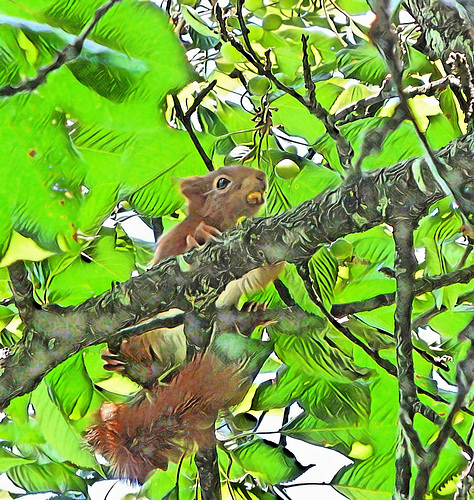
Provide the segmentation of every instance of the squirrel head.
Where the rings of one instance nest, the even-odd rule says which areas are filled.
[[[243,216],[252,217],[257,213],[265,201],[264,196],[267,189],[267,182],[265,173],[259,170],[239,165],[229,165],[221,168],[206,175],[181,179],[181,191],[188,201],[188,215],[197,216],[206,223],[223,231],[235,226],[238,219]]]

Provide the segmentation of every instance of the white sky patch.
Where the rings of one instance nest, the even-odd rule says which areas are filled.
[[[452,385],[442,378],[442,377],[437,371],[433,371],[433,378],[434,380],[437,384],[439,389],[450,392],[458,392],[458,389],[456,385]]]
[[[441,341],[441,337],[438,332],[437,332],[431,328],[432,327],[426,326],[428,327],[418,328],[417,332],[416,332],[419,338],[426,342],[429,346],[435,345],[439,345]]]

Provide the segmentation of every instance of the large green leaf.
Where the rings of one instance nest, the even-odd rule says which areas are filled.
[[[65,305],[77,304],[92,296],[97,295],[111,288],[115,282],[120,282],[129,279],[135,267],[133,244],[118,225],[116,228],[103,228],[93,242],[77,256],[65,255],[55,256],[38,265],[48,280],[42,284],[46,290],[48,301]]]
[[[181,88],[192,74],[164,13],[151,3],[142,3],[129,0],[113,8],[104,16],[86,44],[81,58],[49,75],[47,83],[39,87],[38,94],[15,96],[2,102],[0,136],[4,135],[2,158],[9,159],[3,165],[3,175],[9,178],[9,187],[2,195],[7,220],[14,222],[1,233],[0,249],[6,250],[13,229],[33,238],[44,247],[55,251],[78,247],[76,241],[79,232],[94,232],[117,202],[141,190],[141,196],[135,195],[135,205],[145,213],[161,215],[174,210],[183,202],[173,187],[172,176],[182,175],[187,168],[197,172],[196,152],[186,135],[168,128],[158,107],[168,92]],[[0,11],[8,15],[1,18],[0,41],[12,54],[16,66],[2,75],[14,84],[22,74],[31,74],[72,39],[68,32],[76,33],[89,21],[100,2],[92,1],[72,6],[71,2],[23,2],[1,4]],[[143,44],[139,34],[140,30],[157,33],[152,43]],[[19,176],[21,172],[29,172],[12,182],[16,189],[11,189],[13,172]],[[162,193],[161,199],[150,200],[149,193]],[[149,167],[154,157],[157,168]],[[175,168],[186,157],[187,163]]]
[[[63,460],[67,460],[82,468],[100,470],[100,466],[96,462],[91,453],[84,448],[84,443],[81,437],[68,422],[68,418],[63,414],[52,400],[48,390],[47,383],[43,381],[34,392],[32,400],[36,413],[36,418],[47,443]]]
[[[78,353],[64,362],[47,375],[46,380],[50,395],[65,417],[72,419],[78,419],[84,416],[89,410],[93,392],[93,385],[85,369],[82,353]],[[74,384],[70,384],[70,378],[74,379]]]
[[[294,457],[285,450],[282,446],[278,446],[271,442],[259,439],[254,439],[252,441],[239,446],[231,452],[233,458],[243,467],[253,475],[263,481],[270,484],[277,484],[295,479],[299,475],[304,472],[304,468],[298,463]]]
[[[7,472],[8,477],[17,485],[32,493],[52,491],[59,493],[64,493],[68,491],[74,491],[86,494],[87,490],[87,486],[85,480],[76,475],[74,469],[63,464],[55,463],[41,465],[37,464],[18,465]]]
[[[4,448],[0,448],[0,472],[2,473],[7,471],[13,467],[20,465],[24,465],[34,463],[34,460],[24,458],[16,455],[9,451]]]

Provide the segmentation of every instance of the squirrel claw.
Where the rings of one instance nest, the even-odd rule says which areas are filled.
[[[193,235],[188,235],[186,238],[186,251],[199,247],[210,241],[216,241],[218,237],[222,234],[218,229],[205,223],[201,221],[197,227]]]

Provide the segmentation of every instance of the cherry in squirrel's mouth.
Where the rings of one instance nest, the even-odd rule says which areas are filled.
[[[265,200],[264,197],[263,193],[258,191],[257,191],[250,193],[247,197],[247,202],[252,205],[259,205],[263,204]]]

